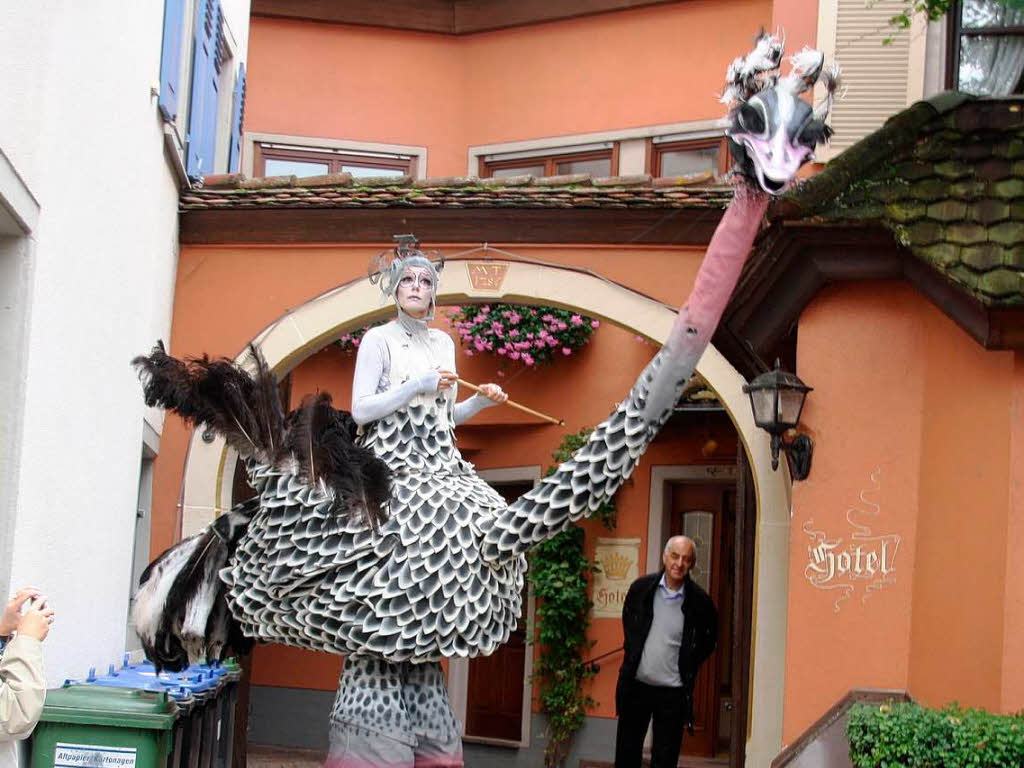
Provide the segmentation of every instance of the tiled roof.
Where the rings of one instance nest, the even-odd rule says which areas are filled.
[[[1024,99],[973,99],[962,94],[946,93],[916,104],[891,118],[883,127],[837,157],[822,172],[779,200],[769,214],[769,219],[823,224],[877,221],[892,232],[900,244],[987,307],[1024,307]]]
[[[558,209],[725,208],[732,196],[732,187],[711,183],[711,174],[653,179],[649,175],[594,178],[587,174],[546,177],[521,176],[492,179],[457,177],[418,179],[407,177],[354,178],[347,173],[306,178],[283,176],[248,179],[238,174],[205,177],[201,187],[184,191],[180,199],[180,211],[228,209],[296,209],[329,208],[375,209],[388,208],[491,208]]]

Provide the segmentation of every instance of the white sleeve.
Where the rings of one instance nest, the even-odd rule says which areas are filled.
[[[470,397],[454,406],[453,416],[455,425],[461,424],[471,419],[484,409],[490,407],[498,405],[485,396],[475,393]],[[447,336],[451,349],[451,370],[456,373],[454,341],[448,336]],[[454,396],[457,397],[457,384]]]
[[[353,383],[351,414],[353,419],[359,426],[381,419],[407,404],[415,395],[436,391],[440,376],[436,371],[430,371],[415,379],[411,379],[399,386],[377,393],[378,385],[385,370],[390,369],[390,362],[386,343],[382,335],[372,329],[364,335],[358,351]]]
[[[18,635],[7,646],[0,660],[0,742],[25,738],[31,733],[42,712],[45,696],[46,681],[43,672],[42,646],[39,640],[28,636]]]

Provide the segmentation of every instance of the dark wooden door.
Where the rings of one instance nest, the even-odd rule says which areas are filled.
[[[522,738],[525,661],[526,653],[527,591],[524,585],[523,600],[523,613],[515,630],[507,643],[490,656],[470,659],[468,672],[465,735],[469,737],[517,742]],[[533,486],[530,481],[505,484],[494,484],[495,489],[508,501],[513,501]]]
[[[732,543],[725,540],[726,529],[732,530],[731,514],[734,509],[734,489],[720,483],[671,483],[670,488],[670,535],[686,534],[697,543],[697,559],[690,576],[708,592],[720,613],[718,650],[702,665],[694,688],[694,733],[684,735],[682,754],[694,756],[712,757],[720,749],[718,729],[722,682],[721,665],[723,648],[731,649],[730,625],[731,599],[723,599],[727,580],[725,573],[729,561],[726,550]]]

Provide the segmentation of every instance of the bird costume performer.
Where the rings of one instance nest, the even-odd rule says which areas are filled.
[[[176,360],[158,349],[133,361],[143,375],[146,400],[222,434],[245,460],[248,479],[258,495],[166,552],[143,574],[133,613],[149,658],[170,670],[254,640],[345,654],[345,664],[331,716],[330,766],[345,768],[462,765],[460,730],[449,704],[439,663],[442,658],[486,656],[505,643],[519,620],[526,551],[600,508],[623,485],[667,419],[709,342],[734,287],[772,195],[780,194],[831,132],[824,122],[838,84],[838,70],[824,71],[822,54],[806,49],[792,58],[791,73],[781,77],[782,43],[762,33],[753,52],[730,65],[723,101],[732,105],[728,134],[740,181],[707,250],[692,291],[661,350],[644,369],[626,397],[571,458],[511,505],[505,503],[458,453],[453,427],[506,397],[496,385],[456,404],[454,344],[448,335],[429,327],[441,268],[408,242],[379,264],[373,278],[398,303],[398,319],[366,332],[357,358],[351,415],[334,409],[327,394],[309,397],[292,414],[282,414],[276,380],[254,347],[248,370],[228,360]],[[828,98],[815,110],[798,96],[822,79]]]

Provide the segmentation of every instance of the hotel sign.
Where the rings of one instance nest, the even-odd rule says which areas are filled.
[[[830,536],[828,532],[816,528],[812,519],[803,524],[803,531],[812,539],[808,545],[808,562],[804,569],[804,576],[815,589],[835,591],[834,611],[839,612],[843,603],[857,594],[863,604],[874,594],[896,582],[896,559],[902,537],[894,533],[877,533],[872,529],[878,526],[882,512],[880,505],[874,500],[881,488],[880,471],[876,470],[870,477],[873,488],[861,490],[858,503],[846,511],[847,528],[838,536]]]
[[[595,551],[595,560],[600,569],[593,574],[592,587],[593,616],[619,619],[622,615],[622,610],[627,591],[632,583],[639,575],[639,558],[640,538],[607,538],[599,537],[596,542]]]

